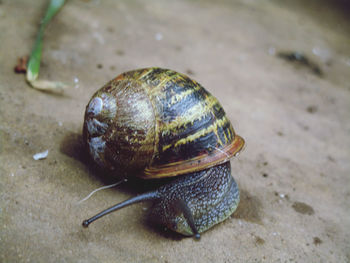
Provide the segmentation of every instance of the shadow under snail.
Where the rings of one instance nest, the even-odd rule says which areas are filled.
[[[156,221],[170,229],[184,235],[199,238],[201,233],[229,217],[236,209],[239,202],[239,190],[231,174],[230,158],[238,154],[244,145],[244,140],[236,134],[222,107],[216,98],[195,81],[184,75],[171,70],[159,68],[146,68],[123,73],[108,83],[93,95],[86,108],[83,130],[84,141],[93,160],[102,167],[114,170],[118,176],[133,176],[149,179],[177,176],[173,180],[153,191],[136,196],[109,208],[83,222],[84,227],[102,216],[132,204],[145,201],[153,201],[151,213]]]

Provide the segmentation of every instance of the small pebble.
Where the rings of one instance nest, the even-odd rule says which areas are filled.
[[[162,33],[156,33],[155,38],[155,39],[159,41],[163,39],[163,37]]]
[[[33,157],[34,160],[39,160],[47,158],[48,154],[49,151],[47,149],[46,151],[34,154]]]
[[[268,50],[269,55],[275,55],[276,51],[277,50],[273,47],[270,47]]]
[[[74,88],[79,88],[79,79],[76,77],[74,77],[74,85],[75,83]]]

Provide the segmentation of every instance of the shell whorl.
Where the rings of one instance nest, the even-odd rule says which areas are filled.
[[[225,162],[241,150],[244,144],[243,139],[235,134],[232,126],[219,102],[197,82],[182,74],[170,70],[157,68],[147,68],[124,73],[108,83],[94,95],[87,106],[84,125],[84,137],[89,146],[90,153],[97,163],[108,168],[137,173],[136,176],[147,178],[165,177],[197,171]]]

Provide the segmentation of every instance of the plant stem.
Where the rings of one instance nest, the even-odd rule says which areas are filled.
[[[65,3],[65,0],[51,0],[45,15],[42,21],[41,22],[38,34],[28,63],[27,70],[27,81],[31,82],[36,80],[38,78],[42,53],[43,41],[44,32],[46,27],[49,23],[53,17]]]

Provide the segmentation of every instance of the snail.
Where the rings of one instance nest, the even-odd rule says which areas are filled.
[[[109,82],[94,94],[86,107],[83,129],[83,139],[92,158],[98,165],[111,170],[120,177],[133,176],[148,179],[174,177],[174,179],[155,190],[138,195],[105,210],[83,222],[84,227],[102,216],[132,204],[147,201],[153,201],[151,215],[157,222],[174,231],[184,235],[199,238],[201,233],[229,217],[237,208],[239,201],[239,191],[236,183],[231,175],[230,159],[238,154],[244,145],[244,140],[234,132],[233,128],[218,100],[198,83],[187,76],[168,69],[156,68],[146,68],[130,71],[122,74]]]

